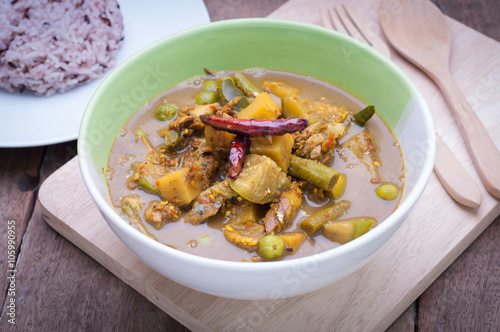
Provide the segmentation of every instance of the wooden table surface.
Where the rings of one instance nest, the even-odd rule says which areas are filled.
[[[188,331],[185,327],[170,317],[53,230],[44,222],[37,199],[37,193],[41,183],[56,170],[76,155],[76,141],[48,146],[11,149],[0,149],[0,267],[0,299],[3,303],[0,325],[1,331]],[[493,222],[472,244],[390,327],[388,331],[410,331],[419,329],[423,331],[487,331],[500,329],[500,249],[497,244],[500,237],[500,220],[498,216]],[[500,42],[500,3],[496,0],[433,0],[445,14],[471,27]],[[234,18],[266,16],[283,4],[287,0],[204,0],[212,21]],[[8,226],[15,223],[16,248],[15,283],[11,284],[8,251]],[[15,285],[16,313],[15,326],[7,322],[11,317],[7,293],[10,285]]]

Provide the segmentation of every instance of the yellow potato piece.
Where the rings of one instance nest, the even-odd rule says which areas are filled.
[[[163,176],[156,181],[156,184],[161,193],[163,199],[176,205],[180,206],[188,204],[198,196],[202,192],[201,182],[190,179],[189,174],[189,169],[185,168],[182,168]]]
[[[293,146],[294,142],[293,138],[291,134],[287,134],[279,136],[272,136],[256,137],[251,139],[250,152],[254,154],[264,155],[274,160],[278,166],[282,169],[283,172],[287,173]]]
[[[281,114],[282,110],[280,105],[267,93],[263,92],[258,95],[247,107],[242,110],[237,114],[237,118],[242,119],[268,119],[274,120],[278,118]]]
[[[217,150],[222,149],[229,149],[232,140],[236,135],[225,131],[221,131],[217,130],[210,126],[206,125],[205,128],[205,137],[207,145]]]
[[[264,81],[263,84],[264,88],[268,88],[270,92],[280,98],[292,95],[297,95],[300,91],[301,90],[286,85],[280,82],[268,81]]]

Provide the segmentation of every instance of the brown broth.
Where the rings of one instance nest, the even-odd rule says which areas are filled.
[[[151,200],[159,200],[157,196],[149,194],[139,189],[131,191],[125,185],[126,179],[130,174],[131,162],[144,160],[147,150],[141,141],[137,142],[134,133],[139,128],[150,134],[150,139],[154,146],[163,143],[163,139],[156,134],[159,126],[163,127],[169,122],[161,122],[155,119],[156,108],[167,101],[180,107],[194,105],[194,97],[202,88],[204,77],[199,76],[168,90],[149,102],[130,118],[118,135],[110,153],[108,173],[108,183],[112,201],[121,215],[120,202],[122,197],[137,193],[146,204]],[[220,228],[223,218],[220,213],[201,225],[194,226],[181,220],[165,225],[161,230],[157,230],[146,222],[142,223],[160,242],[186,252],[205,257],[236,261],[248,261],[257,256],[255,252],[248,252],[227,242]],[[401,195],[401,190],[398,198],[392,201],[386,201],[379,198],[375,193],[376,184],[371,183],[366,171],[349,161],[345,162],[338,155],[338,150],[335,154],[335,160],[332,167],[338,171],[347,175],[347,187],[341,199],[351,201],[351,206],[344,218],[367,216],[375,218],[379,223],[386,219],[398,206]],[[242,72],[259,88],[264,80],[278,81],[301,89],[300,96],[312,101],[320,101],[337,106],[343,106],[353,114],[365,106],[362,102],[344,91],[332,85],[314,78],[297,74],[263,69],[250,69]],[[379,156],[382,163],[379,170],[382,181],[396,183],[402,190],[404,186],[404,167],[400,148],[396,140],[382,119],[376,113],[363,129],[370,131],[373,145],[379,150]],[[318,235],[303,244],[299,251],[285,259],[302,257],[340,246]],[[333,202],[320,205],[304,198],[302,208],[295,218],[294,225],[286,231],[295,229],[298,222],[313,213]],[[351,124],[347,135],[341,139],[340,143],[361,132],[363,128]]]

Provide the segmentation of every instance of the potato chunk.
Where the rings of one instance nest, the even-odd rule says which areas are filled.
[[[218,150],[222,149],[229,150],[232,139],[237,136],[236,135],[225,131],[221,131],[217,130],[210,126],[206,125],[205,128],[205,137],[207,145],[213,149]]]
[[[254,154],[264,155],[274,160],[278,166],[282,169],[283,172],[287,172],[294,143],[293,138],[291,134],[286,134],[281,136],[261,137],[256,137],[251,139],[250,152]]]
[[[295,231],[291,232],[287,232],[281,233],[276,236],[280,237],[285,243],[287,248],[287,254],[292,255],[298,251],[303,243],[307,240],[307,236],[305,233],[298,231]]]
[[[344,107],[339,107],[333,106],[320,102],[312,102],[302,98],[297,98],[293,96],[282,97],[283,115],[288,118],[298,117],[307,119],[310,125],[322,120],[327,119],[339,123],[345,120],[345,119],[349,113]]]
[[[277,119],[281,114],[282,108],[268,93],[264,92],[258,95],[247,107],[242,110],[237,114],[237,118],[242,119]]]
[[[190,170],[186,168],[182,168],[161,177],[156,182],[156,184],[159,189],[164,200],[180,206],[188,204],[198,196],[202,190],[201,182],[192,180],[190,174]]]
[[[264,81],[263,84],[264,88],[267,89],[273,94],[279,97],[280,98],[292,95],[297,95],[300,91],[299,89],[286,85],[281,82],[269,81]]]

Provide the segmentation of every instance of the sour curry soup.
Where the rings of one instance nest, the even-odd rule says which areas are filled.
[[[234,72],[210,72],[180,83],[142,106],[119,131],[111,151],[106,172],[110,196],[118,214],[141,232],[170,247],[192,254],[221,260],[253,262],[297,258],[328,250],[346,243],[376,227],[397,208],[404,188],[404,165],[399,144],[385,123],[376,113],[363,125],[357,122],[355,116],[368,107],[363,102],[331,84],[300,74],[256,68]],[[208,120],[223,122],[235,118],[257,118],[275,120],[298,115],[307,119],[307,128],[282,135],[253,137],[226,132],[206,124]],[[232,167],[241,173],[235,179],[230,179],[228,172]],[[244,153],[236,164],[230,162],[234,152]],[[233,98],[234,88],[238,89],[240,97]],[[238,103],[245,98],[248,105]],[[319,168],[322,178],[315,176]]]

